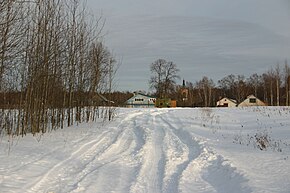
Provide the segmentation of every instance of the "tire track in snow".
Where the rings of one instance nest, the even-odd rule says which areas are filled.
[[[111,147],[123,136],[124,129],[120,130],[122,124],[127,124],[129,120],[141,113],[139,112],[130,115],[123,120],[121,122],[115,129],[110,131],[106,131],[100,135],[97,139],[90,141],[86,143],[73,152],[69,158],[62,161],[57,164],[46,172],[46,174],[35,182],[30,188],[29,192],[45,192],[42,188],[48,184],[51,184],[52,189],[57,189],[62,192],[67,192],[72,191],[78,189],[79,183],[87,177],[91,173],[95,171],[102,166],[103,166],[118,159],[118,157],[103,161],[101,165],[97,166],[98,165],[94,166],[94,162],[96,159],[99,164],[101,160],[97,160],[97,158],[108,152]],[[69,184],[64,182],[69,181]],[[46,191],[51,191],[50,189]]]
[[[9,173],[13,173],[17,174],[20,171],[26,170],[29,166],[36,164],[40,162],[44,159],[52,155],[64,147],[57,147],[52,149],[47,152],[40,155],[34,156],[33,154],[32,159],[30,155],[28,155],[29,159],[28,161],[25,161],[25,158],[23,162],[21,162],[21,165],[14,165],[10,166],[7,168],[4,169],[9,171]],[[72,145],[74,145],[83,141],[86,136],[84,137],[83,137],[74,141],[73,141]]]
[[[62,179],[64,174],[64,177],[67,177],[67,171],[70,170],[73,172],[78,169],[76,168],[72,168],[76,163],[77,165],[77,159],[79,162],[81,157],[88,159],[89,155],[91,155],[106,138],[106,134],[110,132],[106,132],[101,135],[101,137],[95,140],[90,141],[86,143],[73,152],[70,157],[60,162],[51,168],[39,179],[35,183],[35,184],[30,187],[30,191],[27,192],[44,192],[43,187],[47,186],[47,184],[51,184],[51,188],[56,188],[57,184],[60,185],[59,183],[63,181]],[[85,163],[84,167],[91,161],[89,160]],[[58,187],[61,188],[63,187]]]
[[[77,180],[70,186],[73,188],[68,191],[71,192],[78,192],[78,190],[83,188],[81,184],[82,184],[83,181],[87,180],[87,178],[94,178],[90,176],[95,173],[99,174],[99,170],[104,167],[108,165],[112,164],[123,157],[122,155],[127,149],[130,146],[131,142],[126,139],[125,136],[131,135],[125,132],[127,130],[123,130],[117,137],[117,139],[113,140],[116,142],[110,143],[110,144],[105,150],[100,152],[99,154],[95,154],[91,159],[91,160],[81,171],[76,177]],[[122,149],[116,149],[116,147],[122,147]]]
[[[143,123],[148,121],[148,116],[145,115],[149,112],[142,112],[137,113],[135,117],[128,116],[132,118],[126,118],[123,123],[118,125],[118,128],[125,131],[118,139],[115,144],[112,144],[110,148],[105,152],[101,155],[96,163],[102,162],[105,165],[100,166],[94,175],[95,182],[93,186],[98,187],[99,192],[130,192],[130,186],[136,179],[136,171],[139,171],[140,165],[141,156],[138,155],[143,146],[145,142],[145,136],[146,134],[142,125],[137,125],[140,121]],[[111,172],[113,172],[114,178],[111,178]],[[114,184],[114,186],[108,186],[108,184]],[[93,187],[91,191],[94,191]]]
[[[163,191],[164,192],[179,192],[179,188],[178,190],[179,185],[180,177],[181,179],[183,173],[191,162],[198,157],[201,153],[201,148],[198,142],[192,137],[190,133],[183,129],[179,129],[173,125],[166,119],[164,117],[166,116],[159,117],[167,127],[166,133],[167,132],[170,137],[176,141],[174,145],[176,146],[180,146],[187,150],[186,154],[187,154],[185,159],[183,154],[183,160],[178,163],[172,164],[173,160],[170,159],[170,155],[169,157],[167,153],[167,161],[166,165],[172,165],[175,167],[175,171],[166,179],[165,184]],[[170,119],[174,121],[177,125],[181,125],[181,124],[180,120],[175,118],[176,117],[171,116]],[[168,148],[172,150],[172,147]]]
[[[139,145],[140,151],[136,156],[141,157],[140,164],[137,171],[136,181],[134,181],[129,191],[133,193],[146,192],[162,192],[163,186],[163,181],[165,170],[165,156],[163,150],[163,143],[165,135],[164,128],[160,128],[160,123],[156,121],[156,116],[165,112],[159,109],[157,110],[151,111],[146,116],[151,118],[145,120],[148,122],[141,122],[143,125],[143,127],[139,126],[138,128],[142,130],[143,134],[142,135],[146,138]],[[143,145],[141,149],[141,145]]]
[[[101,170],[106,171],[110,171],[114,170],[115,176],[116,178],[112,179],[110,176],[105,174],[101,176],[98,176],[98,179],[102,179],[102,182],[97,185],[99,192],[129,192],[132,188],[131,184],[137,183],[136,180],[137,178],[137,182],[143,167],[144,156],[144,146],[147,142],[146,139],[153,137],[148,130],[148,125],[151,124],[152,118],[150,115],[157,112],[150,110],[143,111],[132,119],[129,120],[120,125],[121,129],[125,129],[128,137],[132,140],[130,147],[121,147],[125,151],[110,165],[104,166],[107,168],[100,168]],[[115,185],[112,187],[108,187],[109,182]],[[144,191],[149,186],[145,186]],[[125,172],[122,168],[126,167]],[[115,146],[119,148],[120,148],[120,145]],[[120,179],[124,177],[128,179]],[[118,151],[116,148],[116,151],[111,151],[114,152]],[[162,166],[164,164],[159,164]]]
[[[167,120],[163,117],[162,118],[168,125],[177,136],[190,148],[197,148],[198,152],[194,156],[194,153],[188,156],[190,159],[177,167],[177,172],[172,176],[173,182],[168,188],[169,191],[163,191],[166,192],[184,192],[181,187],[173,191],[170,190],[180,187],[181,180],[185,181],[189,179],[192,180],[191,185],[195,188],[192,188],[190,192],[199,192],[197,191],[212,192],[229,193],[236,192],[243,193],[252,192],[250,187],[246,185],[247,179],[243,175],[238,172],[236,168],[227,163],[221,155],[217,155],[212,151],[207,149],[205,145],[201,142],[193,137],[189,132],[184,129],[176,129],[182,127],[182,121],[174,115],[170,116],[170,120],[173,120],[173,125]],[[190,190],[188,187],[185,189]],[[179,184],[178,186],[175,184]]]

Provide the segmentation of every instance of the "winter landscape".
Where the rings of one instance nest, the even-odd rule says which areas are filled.
[[[290,0],[220,0],[216,1],[206,0],[97,0],[0,0],[0,193],[234,193],[290,193],[290,68],[289,61],[290,39]]]
[[[239,107],[237,108],[180,108],[164,109],[154,108],[132,109],[120,108],[116,109],[114,121],[103,123],[86,123],[44,134],[28,135],[24,137],[14,137],[2,136],[0,150],[0,192],[58,192],[133,192],[137,193],[144,192],[153,193],[186,192],[190,193],[194,192],[237,193],[241,192],[286,193],[290,191],[290,107]]]

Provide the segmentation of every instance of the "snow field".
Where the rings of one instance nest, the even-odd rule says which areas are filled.
[[[0,192],[27,192],[31,193],[46,192],[64,193],[69,192],[125,192],[137,193],[144,192],[152,193],[195,192],[217,193],[278,192],[290,192],[290,162],[289,158],[290,154],[290,107],[252,107],[250,108],[231,108],[157,109],[118,109],[118,115],[114,121],[103,125],[96,123],[82,124],[78,126],[64,129],[42,135],[10,139],[6,136],[2,137],[0,145]],[[266,135],[268,140],[266,148],[260,150],[256,138],[257,134]]]

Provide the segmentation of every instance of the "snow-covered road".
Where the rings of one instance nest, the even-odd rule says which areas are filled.
[[[3,138],[1,142],[0,167],[0,192],[27,192],[31,193],[46,192],[112,192],[137,193],[144,192],[148,193],[205,192],[235,193],[244,192],[290,192],[290,162],[289,158],[290,152],[289,144],[290,134],[289,125],[290,112],[288,108],[277,113],[275,109],[268,109],[258,112],[254,109],[237,109],[233,110],[207,109],[119,109],[119,113],[114,122],[97,128],[97,124],[85,124],[36,137],[29,136],[14,140],[7,156],[8,146],[7,138]],[[255,134],[267,130],[273,142],[279,143],[282,153],[270,146],[268,150],[261,151],[252,142],[250,136]]]

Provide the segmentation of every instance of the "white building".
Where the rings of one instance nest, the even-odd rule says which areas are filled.
[[[133,108],[131,107],[140,108],[150,108],[155,107],[155,103],[156,99],[157,98],[149,96],[144,94],[138,93],[134,93],[134,96],[127,100],[126,103],[126,107]]]
[[[232,99],[230,99],[225,97],[223,98],[218,101],[217,102],[216,106],[219,107],[236,107],[237,105],[237,104],[236,100]]]
[[[253,106],[266,106],[266,104],[262,101],[253,95],[249,95],[245,100],[238,105],[238,107],[242,107]]]

